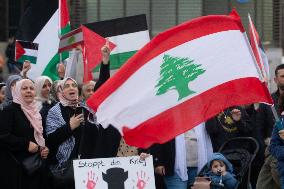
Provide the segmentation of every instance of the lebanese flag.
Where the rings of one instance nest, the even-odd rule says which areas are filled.
[[[76,29],[62,36],[61,35],[59,46],[58,52],[61,53],[65,51],[70,51],[74,49],[72,48],[76,48],[79,45],[83,44],[83,33],[81,27],[80,27]]]
[[[98,90],[86,103],[96,112],[97,120],[104,128],[111,124],[117,128],[124,136],[125,141],[130,145],[145,148],[155,143],[165,143],[176,136],[189,130],[219,113],[223,110],[231,106],[261,102],[272,104],[272,100],[266,87],[261,83],[247,39],[239,15],[234,11],[229,15],[214,15],[197,18],[170,29],[158,35],[132,57],[128,61],[125,65]]]
[[[101,49],[106,43],[107,39],[99,35],[88,28],[82,25],[80,27],[62,36],[60,40],[59,48],[59,52],[69,51],[75,48],[79,45],[81,45],[83,50],[84,70],[84,77],[82,81],[87,82],[93,79],[92,72],[95,67],[99,64],[100,64],[102,60],[102,56]],[[110,51],[112,51],[116,46],[113,42],[108,42]]]

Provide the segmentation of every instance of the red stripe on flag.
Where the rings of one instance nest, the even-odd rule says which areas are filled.
[[[79,41],[81,42],[74,43],[71,45],[63,47],[64,48],[59,48],[58,52],[61,53],[65,51],[72,50],[72,49],[77,47],[78,45],[82,45],[83,43],[83,41]]]
[[[102,59],[102,54],[101,49],[106,43],[106,39],[96,33],[84,26],[81,26],[83,34],[84,44],[84,45],[86,52],[86,57],[88,64],[88,72],[91,72],[97,65],[101,63]],[[110,50],[111,51],[117,46],[111,42],[109,42],[109,46]]]
[[[60,27],[62,28],[66,27],[66,26],[69,22],[70,21],[69,17],[69,13],[67,4],[66,0],[59,0],[60,14],[61,12],[60,17],[61,15],[60,22]]]
[[[168,30],[158,35],[127,61],[114,76],[97,91],[93,95],[87,102],[90,107],[96,111],[99,105],[111,94],[117,89],[133,74],[145,64],[152,59],[162,53],[177,46],[187,42],[201,37],[219,32],[233,30],[239,30],[240,32],[244,32],[240,17],[234,10],[229,16],[223,15],[216,15],[201,17],[192,20],[184,23]]]
[[[261,56],[259,49],[259,36],[256,30],[254,25],[250,19],[249,28],[249,32],[251,48],[252,48],[254,56],[255,56],[256,62],[262,74],[262,77],[265,77],[266,75],[264,69],[264,67]]]
[[[127,144],[131,146],[135,146],[143,148],[147,148],[154,143],[164,143],[178,135],[186,131],[191,129],[204,121],[209,119],[225,109],[236,105],[253,103],[251,102],[267,102],[267,99],[271,99],[269,103],[273,104],[269,92],[265,86],[261,84],[258,78],[250,78],[246,78],[234,80],[215,87],[172,108],[144,122],[133,129],[123,128],[124,138]]]
[[[62,40],[66,38],[70,37],[81,32],[82,32],[81,26],[80,28],[78,28],[69,32],[61,37],[60,40]]]
[[[15,46],[16,50],[15,57],[15,61],[17,61],[21,56],[25,54],[25,51],[21,44],[16,40],[16,45]]]

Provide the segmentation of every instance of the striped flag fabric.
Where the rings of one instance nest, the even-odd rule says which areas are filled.
[[[268,59],[264,51],[260,41],[258,33],[252,21],[250,14],[248,14],[249,24],[249,32],[250,42],[254,55],[256,59],[257,65],[258,65],[261,72],[263,78],[265,78],[266,82],[269,80],[270,74],[269,68]]]
[[[74,48],[75,48],[79,45],[83,44],[83,34],[81,26],[80,28],[74,30],[65,34],[66,35],[61,36],[59,45],[59,49],[58,52],[61,53],[65,51],[70,51]]]
[[[26,41],[16,40],[15,45],[15,61],[20,62],[28,61],[33,64],[36,64],[37,61],[38,45],[37,43],[28,42]]]
[[[59,9],[60,13],[59,20],[59,26],[60,30],[59,31],[59,35],[61,36],[71,31],[71,27],[70,20],[69,12],[67,4],[67,1],[65,0],[59,0]]]
[[[105,128],[110,124],[116,127],[122,134],[127,144],[143,148],[147,148],[155,143],[164,143],[216,115],[223,110],[231,106],[261,102],[272,104],[272,99],[267,89],[260,80],[241,21],[239,15],[234,11],[229,15],[216,15],[200,17],[172,28],[158,35],[128,60],[126,64],[97,91],[90,97],[87,103],[96,113],[98,122]]]
[[[20,22],[20,24],[16,35],[16,39],[27,41],[31,41],[39,44],[37,60],[37,64],[32,65],[31,69],[28,73],[29,78],[34,79],[41,75],[45,75],[50,77],[51,79],[55,80],[59,79],[56,69],[56,65],[61,61],[69,57],[69,52],[63,52],[60,57],[58,53],[59,43],[59,37],[64,34],[70,31],[70,26],[69,17],[66,0],[58,0],[54,1],[46,0],[36,0],[31,2],[26,8]]]
[[[59,50],[59,54],[65,51],[70,51],[75,48],[79,45],[81,45],[83,52],[84,68],[83,81],[85,82],[89,81],[93,79],[92,72],[97,65],[101,63],[102,59],[101,49],[106,43],[107,39],[104,38],[86,27],[82,25],[80,27],[64,35],[60,38]],[[115,48],[115,44],[112,43],[108,41],[108,43],[110,50],[114,50],[112,49]]]
[[[99,35],[105,38],[108,38],[110,42],[111,42],[117,46],[111,51],[110,58],[111,66],[110,64],[110,69],[118,69],[132,56],[146,44],[150,41],[150,38],[147,24],[146,15],[142,14],[143,15],[138,15],[120,18],[91,23],[85,24],[83,25],[85,26]]]

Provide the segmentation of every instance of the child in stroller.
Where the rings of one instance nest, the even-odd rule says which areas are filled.
[[[233,167],[231,163],[220,153],[214,153],[211,159],[207,164],[207,168],[208,172],[204,174],[211,179],[211,189],[221,189],[219,188],[230,189],[235,188],[238,182],[234,176],[233,173]]]
[[[259,149],[259,145],[255,139],[251,137],[237,137],[228,140],[223,144],[219,150],[223,155],[231,164],[234,168],[231,173],[236,176],[234,177],[237,181],[237,183],[234,187],[230,187],[230,189],[247,189],[251,188],[250,181],[251,164],[255,157]],[[214,188],[213,184],[207,173],[209,172],[211,167],[206,164],[201,170],[196,178],[196,184],[193,185],[193,189],[205,189]],[[220,185],[219,188],[223,188]],[[226,164],[227,168],[228,173],[228,167]],[[204,186],[207,185],[207,187]]]

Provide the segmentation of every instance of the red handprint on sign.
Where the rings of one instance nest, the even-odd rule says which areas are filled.
[[[98,176],[97,176],[95,181],[95,177],[95,173],[94,173],[91,171],[89,171],[88,174],[88,178],[86,186],[87,189],[94,189],[96,185],[98,180]]]
[[[137,172],[137,176],[138,180],[137,181],[137,185],[136,185],[138,189],[144,189],[146,185],[147,182],[149,181],[150,177],[147,177],[145,172],[143,172],[142,169],[139,176],[139,172]]]

